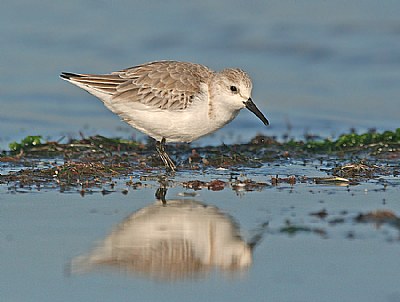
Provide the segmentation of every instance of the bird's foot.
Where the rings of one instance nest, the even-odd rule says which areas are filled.
[[[176,170],[176,166],[174,162],[172,160],[167,153],[165,149],[165,138],[162,138],[161,142],[157,141],[156,144],[156,148],[159,154],[159,155],[163,162],[166,168],[166,171],[169,172],[175,172]]]

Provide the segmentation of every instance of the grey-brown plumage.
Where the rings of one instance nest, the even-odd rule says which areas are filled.
[[[102,100],[107,107],[132,126],[154,138],[159,142],[157,149],[166,166],[173,170],[175,166],[164,150],[163,142],[189,142],[215,131],[231,121],[244,106],[254,113],[267,125],[268,121],[251,100],[252,83],[247,73],[239,69],[225,69],[220,72],[215,72],[202,65],[193,63],[173,61],[160,61],[140,65],[103,75],[62,73],[61,77],[75,85],[82,88]]]
[[[94,90],[92,94],[99,93],[109,95],[115,103],[119,103],[136,101],[154,108],[173,110],[187,108],[192,103],[194,96],[200,92],[200,87],[201,83],[207,83],[214,73],[206,67],[202,65],[182,62],[170,61],[161,61],[136,66],[119,71],[106,75],[76,74],[70,73],[62,73],[61,77],[80,84]]]

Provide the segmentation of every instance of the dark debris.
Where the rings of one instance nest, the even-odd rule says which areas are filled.
[[[284,184],[294,186],[299,183],[311,183],[325,185],[354,185],[362,181],[387,176],[400,176],[400,152],[398,136],[400,130],[394,132],[386,132],[381,135],[377,134],[341,136],[334,144],[329,140],[324,147],[323,142],[312,142],[313,137],[309,136],[307,142],[290,140],[284,143],[279,142],[276,138],[258,135],[246,144],[240,144],[193,148],[187,144],[170,145],[167,150],[178,163],[178,169],[181,171],[223,169],[233,171],[244,169],[257,168],[277,162],[287,162],[294,159],[304,161],[321,158],[330,163],[334,162],[333,168],[326,171],[333,176],[321,177],[308,177],[300,175],[282,176],[265,175],[263,182],[249,179],[233,179],[229,181],[215,180],[208,182],[192,179],[182,182],[182,187],[199,190],[204,188],[215,191],[231,188],[236,191],[255,191]],[[78,140],[71,140],[67,143],[53,142],[42,143],[40,136],[28,137],[19,143],[12,143],[13,151],[1,152],[0,157],[1,167],[10,167],[9,172],[0,175],[0,184],[5,184],[13,188],[23,188],[30,187],[67,189],[72,187],[81,189],[98,188],[113,191],[115,179],[123,178],[126,186],[136,189],[142,187],[142,182],[125,179],[134,175],[139,177],[151,173],[163,173],[164,169],[162,162],[156,152],[152,141],[145,144],[117,138],[108,138],[99,135]],[[384,139],[380,144],[378,139]],[[359,146],[357,153],[357,142]]]

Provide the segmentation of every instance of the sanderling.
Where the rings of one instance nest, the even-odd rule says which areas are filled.
[[[266,126],[269,122],[253,102],[251,98],[252,82],[247,73],[240,69],[228,68],[216,73],[203,65],[185,62],[171,61],[159,61],[139,65],[109,74],[96,75],[92,74],[79,74],[63,72],[60,77],[98,97],[113,112],[117,114],[127,123],[156,140],[156,148],[167,170],[175,171],[176,166],[165,151],[165,143],[172,142],[191,142],[215,131],[234,119],[242,108],[246,108],[255,114]]]

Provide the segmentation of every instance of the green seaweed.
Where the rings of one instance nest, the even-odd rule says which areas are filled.
[[[42,144],[41,140],[42,138],[42,136],[28,136],[23,139],[22,139],[20,143],[19,143],[15,141],[10,143],[9,145],[10,151],[14,152],[18,152],[22,150],[32,148],[30,147],[38,146]]]
[[[377,144],[381,145],[385,145],[400,144],[400,128],[398,128],[394,131],[386,131],[382,133],[378,133],[374,131],[371,131],[363,134],[359,134],[353,133],[340,135],[338,139],[334,140],[329,139],[325,139],[322,141],[318,141],[310,140],[305,143],[305,148],[312,151],[328,151],[332,152],[339,151],[343,151],[354,148],[362,148],[371,147]],[[290,143],[293,145],[293,142]]]

